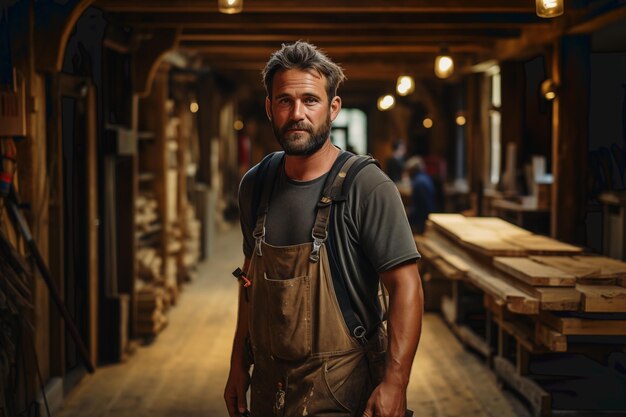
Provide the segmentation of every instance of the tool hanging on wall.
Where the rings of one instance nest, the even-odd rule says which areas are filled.
[[[5,198],[8,196],[13,179],[16,167],[16,147],[12,138],[9,138],[0,140],[1,163],[0,170],[0,197]]]
[[[46,265],[36,243],[31,235],[29,227],[20,210],[20,200],[15,188],[12,183],[9,188],[9,192],[7,197],[2,199],[6,201],[9,214],[18,231],[25,241],[46,284],[49,290],[53,300],[65,322],[68,331],[74,342],[85,367],[92,374],[95,370],[88,353],[76,326],[62,298],[55,282],[52,278],[51,274]]]

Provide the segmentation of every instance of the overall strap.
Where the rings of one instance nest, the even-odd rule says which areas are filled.
[[[253,236],[255,240],[255,250],[258,256],[262,256],[261,244],[265,239],[265,225],[269,204],[269,200],[275,184],[278,173],[284,158],[284,152],[276,152],[269,155],[259,164],[257,177],[255,183],[255,193],[260,193],[260,196],[254,196],[253,201],[260,201],[256,213],[256,224],[253,232]]]
[[[367,345],[369,337],[374,329],[368,330],[355,310],[350,297],[347,286],[348,277],[345,277],[338,263],[337,246],[342,243],[337,241],[336,236],[333,230],[330,230],[328,241],[328,252],[330,268],[337,300],[345,322],[351,335],[360,342],[362,346]],[[335,184],[337,187],[331,187],[329,193],[334,205],[346,201],[350,187],[356,176],[363,168],[370,164],[374,164],[379,166],[378,162],[370,156],[358,155],[352,164],[341,184]]]
[[[321,246],[326,240],[328,236],[328,227],[332,204],[335,196],[339,194],[349,170],[358,159],[357,155],[351,155],[347,153],[342,153],[335,162],[326,180],[320,200],[317,205],[317,212],[315,221],[312,232],[313,242],[313,249],[308,260],[312,262],[319,262],[319,253]]]

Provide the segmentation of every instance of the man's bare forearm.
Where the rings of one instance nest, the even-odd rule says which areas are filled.
[[[389,294],[390,301],[388,315],[388,354],[384,381],[402,385],[405,389],[408,384],[412,365],[419,341],[421,333],[423,310],[423,294],[420,276],[415,263],[408,263],[381,274],[381,279]]]

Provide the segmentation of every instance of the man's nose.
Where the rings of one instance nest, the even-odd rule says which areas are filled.
[[[292,115],[291,115],[293,120],[300,120],[304,119],[304,110],[303,103],[299,100],[295,100],[292,111]]]

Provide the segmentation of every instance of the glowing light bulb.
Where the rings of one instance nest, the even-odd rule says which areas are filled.
[[[385,111],[391,109],[395,104],[395,98],[391,95],[384,95],[386,96],[381,96],[378,100],[377,106],[380,111]]]
[[[444,79],[449,77],[453,74],[454,70],[454,62],[450,55],[439,55],[435,61],[435,73],[438,78]]]
[[[399,95],[404,96],[408,95],[414,91],[414,82],[412,77],[406,75],[398,77],[396,90]]]
[[[242,12],[243,8],[243,0],[218,0],[218,8],[219,12],[227,14],[234,14]]]
[[[432,119],[427,117],[423,121],[423,126],[427,129],[428,129],[432,128],[433,124],[433,120]]]
[[[562,15],[564,12],[564,0],[536,0],[536,13],[539,17],[548,18],[553,18]]]
[[[197,102],[194,102],[190,103],[190,111],[193,113],[197,113],[199,109],[199,106]]]

